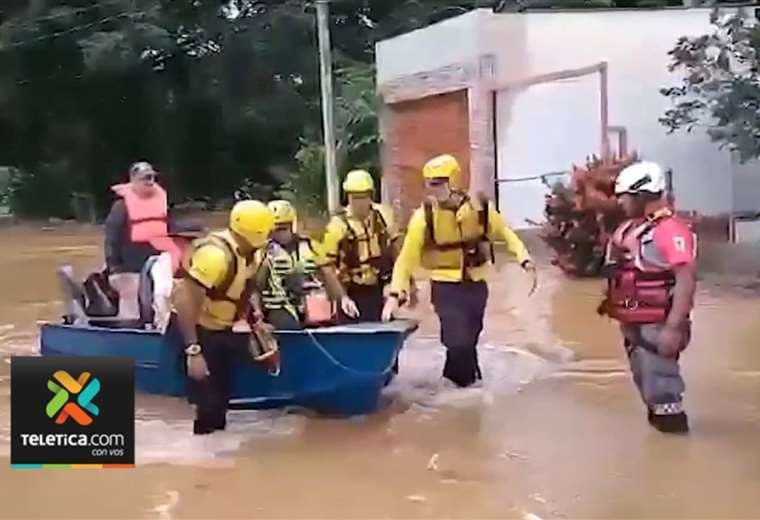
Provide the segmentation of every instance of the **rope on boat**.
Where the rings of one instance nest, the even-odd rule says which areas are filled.
[[[363,371],[355,369],[346,365],[333,356],[319,341],[310,329],[305,329],[305,331],[316,348],[331,362],[337,367],[345,371],[362,376],[380,377],[385,375],[392,367],[395,362],[395,356],[387,367],[381,371],[377,372],[371,371]]]

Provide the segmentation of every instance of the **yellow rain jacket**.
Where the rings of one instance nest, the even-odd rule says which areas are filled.
[[[393,293],[408,294],[411,276],[419,265],[431,271],[431,280],[443,282],[480,281],[486,279],[487,261],[491,255],[491,244],[496,241],[505,241],[508,249],[521,264],[531,257],[519,237],[508,227],[500,213],[486,199],[476,202],[464,196],[458,209],[445,209],[432,202],[426,202],[411,216],[401,251],[394,266],[391,287]],[[468,254],[477,249],[483,262],[470,262]]]

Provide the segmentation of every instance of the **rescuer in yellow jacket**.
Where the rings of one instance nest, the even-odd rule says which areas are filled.
[[[236,204],[231,211],[228,229],[220,232],[215,232],[195,242],[184,261],[180,279],[175,284],[172,300],[174,310],[167,333],[173,340],[183,344],[188,377],[188,398],[196,405],[195,434],[206,434],[225,428],[227,407],[231,389],[231,373],[235,358],[247,354],[247,337],[232,333],[232,327],[248,306],[253,278],[258,268],[255,256],[256,249],[264,247],[273,227],[274,217],[265,204],[257,201],[243,201]]]
[[[287,200],[274,200],[267,205],[274,215],[274,229],[266,247],[259,250],[256,255],[260,262],[260,268],[256,276],[257,291],[256,296],[257,306],[260,310],[266,322],[281,330],[295,330],[303,328],[304,321],[310,321],[305,306],[306,292],[320,290],[323,285],[318,276],[317,257],[318,246],[315,242],[296,233],[297,214],[295,208]]]
[[[452,189],[450,182],[460,174],[460,167],[456,159],[449,155],[442,155],[429,161],[422,169],[428,197],[411,217],[401,251],[394,267],[390,294],[385,303],[382,318],[386,321],[391,319],[408,292],[410,278],[419,264],[431,273],[431,300],[440,319],[441,339],[447,350],[443,376],[462,388],[468,386],[481,378],[476,347],[482,328],[488,293],[486,279],[488,262],[493,262],[493,241],[503,240],[524,270],[536,273],[528,251],[520,239],[505,223],[502,217],[484,196],[473,201],[464,193]]]
[[[346,323],[361,321],[380,321],[384,299],[383,290],[390,280],[394,258],[394,241],[397,237],[391,211],[387,208],[373,202],[374,183],[370,174],[363,170],[353,170],[347,174],[342,188],[348,199],[348,206],[332,218],[326,229],[322,243],[322,254],[320,265],[334,268],[338,280],[339,322]],[[328,279],[328,285],[333,286],[332,280]]]

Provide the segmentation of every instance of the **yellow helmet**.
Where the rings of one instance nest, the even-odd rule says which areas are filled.
[[[230,216],[229,229],[242,236],[253,247],[257,248],[265,245],[270,233],[274,226],[274,216],[271,210],[263,203],[259,201],[249,200],[245,200],[235,204],[231,211]]]
[[[423,168],[423,177],[426,179],[438,179],[443,178],[452,180],[460,174],[461,170],[460,166],[456,158],[451,155],[445,154],[436,157],[428,161]]]
[[[374,182],[370,173],[365,170],[351,170],[347,175],[343,183],[343,191],[346,193],[361,193],[374,191]]]
[[[268,203],[268,207],[271,211],[273,213],[275,225],[286,224],[294,224],[297,219],[297,214],[295,209],[289,201],[285,200],[275,200]]]

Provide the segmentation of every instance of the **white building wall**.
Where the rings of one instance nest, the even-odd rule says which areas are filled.
[[[709,215],[733,210],[732,166],[729,154],[718,149],[703,132],[668,134],[658,120],[671,104],[658,89],[676,84],[678,77],[666,69],[670,61],[668,53],[680,36],[704,34],[710,30],[709,10],[704,9],[678,10],[497,14],[489,13],[485,21],[487,29],[480,32],[483,52],[496,52],[498,84],[507,84],[528,77],[592,65],[601,61],[608,62],[609,80],[609,124],[626,126],[630,145],[648,159],[656,160],[674,171],[674,188],[679,206],[684,209],[695,209]],[[568,152],[576,149],[575,160],[581,163],[587,153],[600,151],[598,143],[589,150],[589,135],[598,125],[599,110],[589,111],[590,91],[576,92],[556,86],[539,90],[534,87],[511,97],[513,106],[499,106],[500,113],[523,114],[513,118],[501,129],[498,147],[505,157],[500,159],[499,177],[519,175],[509,164],[509,153],[514,148],[509,141],[516,131],[533,137],[520,139],[521,154],[545,158],[537,162],[537,174],[547,170],[545,166],[559,167],[559,162],[546,159],[547,144],[561,144],[557,159],[565,160]],[[546,118],[534,118],[523,107],[538,105],[553,108],[567,141],[544,141]],[[509,190],[501,190],[505,209],[516,202],[526,206],[525,198],[529,188],[522,186],[510,195]],[[542,198],[532,197],[524,212],[533,219],[543,206]],[[511,219],[521,220],[522,215],[516,213]]]
[[[521,180],[543,174],[568,170],[573,163],[583,165],[584,154],[598,151],[600,146],[601,124],[599,116],[599,80],[597,75],[581,77],[559,82],[538,84],[516,92],[508,90],[500,92],[497,99],[497,166],[499,177],[499,207],[513,228],[531,227],[528,221],[539,222],[544,220],[545,195],[550,191],[541,179]],[[546,179],[552,183],[560,179],[552,176]]]
[[[609,80],[609,124],[628,128],[628,146],[674,170],[674,188],[679,208],[713,214],[760,208],[760,176],[748,173],[754,166],[737,166],[726,151],[722,151],[701,132],[668,134],[658,120],[671,104],[658,89],[678,84],[678,77],[668,71],[669,52],[679,37],[700,35],[710,31],[709,9],[631,10],[504,14],[483,9],[377,44],[378,84],[407,76],[493,55],[495,78],[490,88],[501,89],[532,76],[608,62]],[[499,95],[497,120],[498,178],[519,177],[559,169],[569,169],[571,163],[582,163],[587,155],[599,151],[599,113],[595,85],[598,75],[568,82],[504,91]],[[535,219],[543,211],[543,189],[539,182],[504,185],[501,204],[516,227],[523,227],[526,218]]]
[[[734,181],[733,185],[734,211],[739,212],[760,212],[760,161],[755,160],[742,164],[737,160],[733,162]]]
[[[380,42],[376,46],[377,81],[379,86],[401,78],[422,72],[435,70],[453,64],[476,60],[479,52],[479,40],[473,36],[477,33],[481,18],[481,11],[472,11],[464,15],[446,20],[435,25],[408,33]]]

